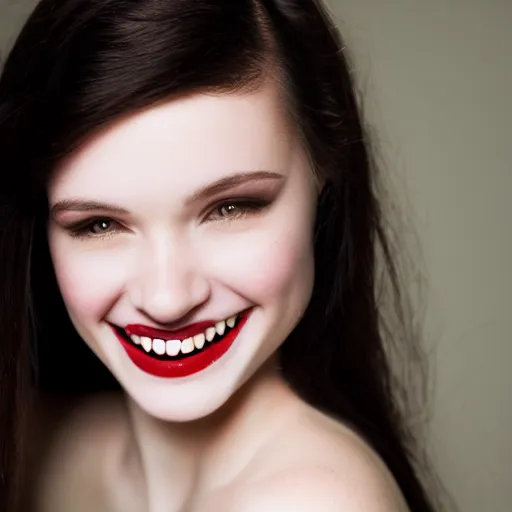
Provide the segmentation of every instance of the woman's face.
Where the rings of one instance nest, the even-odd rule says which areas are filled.
[[[310,299],[314,279],[313,238],[317,191],[309,161],[281,108],[282,102],[274,87],[267,85],[251,95],[199,95],[172,101],[122,119],[94,137],[54,172],[48,188],[50,215],[48,230],[50,249],[61,292],[75,328],[138,405],[152,415],[172,422],[198,419],[216,410],[266,362],[297,324]]]

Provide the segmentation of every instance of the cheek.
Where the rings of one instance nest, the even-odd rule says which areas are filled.
[[[294,225],[270,225],[257,231],[234,237],[223,244],[223,251],[209,253],[223,255],[217,265],[217,275],[236,292],[256,303],[267,301],[282,300],[299,303],[309,300],[314,274],[313,243],[308,221]]]
[[[297,240],[283,238],[273,243],[270,249],[263,244],[258,249],[251,252],[246,263],[248,269],[244,273],[246,280],[248,293],[252,293],[257,297],[272,297],[281,293],[298,291],[309,281],[308,277],[312,266],[312,260],[309,256],[309,248],[301,244],[297,244]]]
[[[121,267],[112,255],[99,254],[74,247],[81,242],[71,241],[49,236],[50,250],[59,288],[67,309],[72,317],[76,320],[96,319],[104,315],[115,299],[122,277],[120,273]]]

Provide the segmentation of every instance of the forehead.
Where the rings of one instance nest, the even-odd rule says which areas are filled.
[[[291,153],[293,141],[283,106],[283,102],[275,87],[266,85],[256,92],[243,95],[213,95],[199,94],[170,101],[134,114],[118,121],[99,133],[62,164],[49,182],[49,198],[56,195],[98,193],[137,186],[146,181],[171,181],[174,188],[184,187],[190,189],[227,174],[255,170],[283,170]]]

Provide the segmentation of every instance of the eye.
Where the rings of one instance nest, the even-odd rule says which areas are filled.
[[[71,235],[78,238],[101,238],[113,235],[120,227],[118,223],[111,219],[107,218],[97,218],[84,221],[68,228]]]
[[[254,199],[252,200],[234,200],[226,201],[216,206],[209,216],[207,220],[215,220],[228,221],[240,219],[250,215],[255,215],[259,213],[269,205],[269,201],[258,200]]]
[[[94,222],[89,225],[89,231],[93,234],[97,234],[99,235],[104,234],[109,231],[112,226],[112,221],[106,219],[104,220],[99,220]]]
[[[229,203],[231,204],[226,204],[219,207],[218,211],[221,216],[225,218],[235,217],[239,215],[245,211],[243,207],[234,203]]]

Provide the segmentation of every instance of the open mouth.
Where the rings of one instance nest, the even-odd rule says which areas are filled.
[[[208,328],[202,333],[190,337],[183,340],[173,339],[153,338],[135,335],[129,335],[126,330],[117,326],[113,326],[116,331],[124,340],[135,348],[152,357],[162,361],[179,361],[193,356],[208,350],[214,345],[219,343],[228,336],[230,332],[238,326],[241,320],[241,313],[226,320]]]
[[[242,329],[250,314],[252,308],[215,324],[207,324],[204,331],[183,339],[167,339],[163,332],[154,332],[162,337],[154,338],[145,335],[153,329],[136,328],[129,326],[123,328],[111,324],[112,329],[132,362],[140,369],[145,372],[158,377],[170,378],[187,376],[205,369],[223,356],[231,346]],[[136,335],[129,331],[137,331]],[[167,332],[167,336],[173,335]]]

